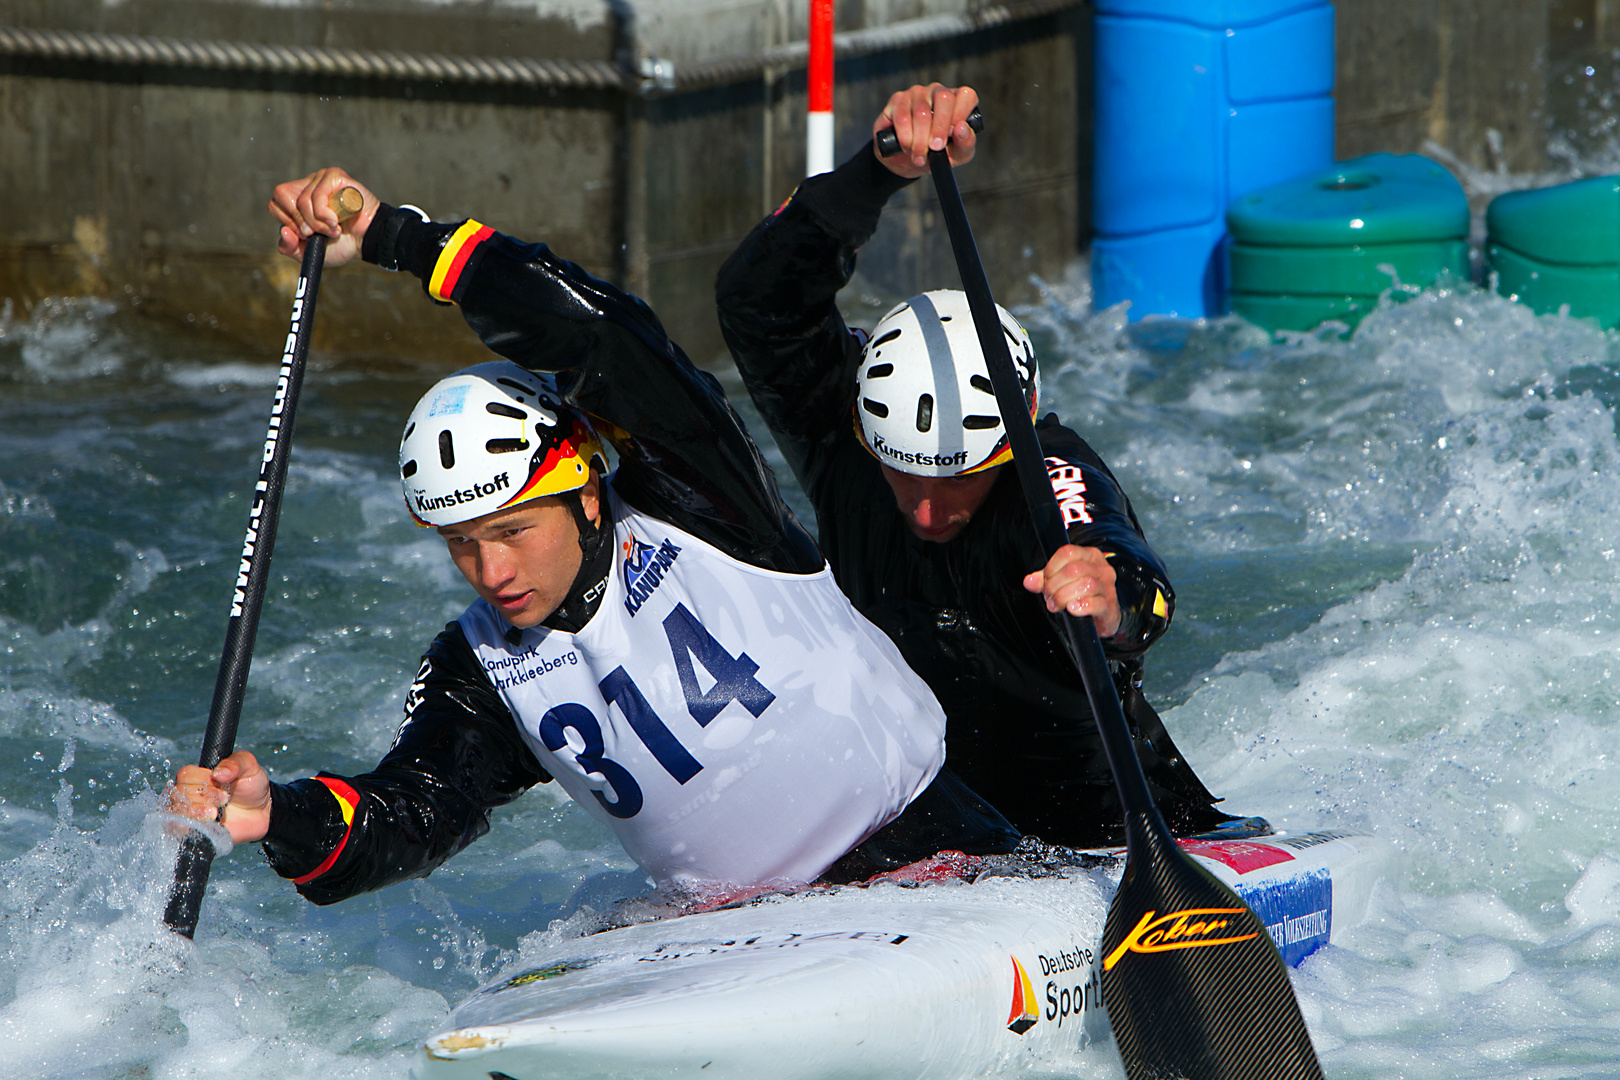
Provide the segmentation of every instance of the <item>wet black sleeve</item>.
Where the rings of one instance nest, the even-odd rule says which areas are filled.
[[[458,623],[450,623],[427,650],[406,701],[406,717],[393,747],[374,771],[356,777],[328,777],[358,796],[351,822],[345,822],[342,805],[331,787],[314,778],[272,786],[271,828],[263,846],[271,866],[284,877],[295,880],[300,894],[318,904],[329,904],[414,877],[425,876],[489,829],[488,812],[551,778],[520,737],[516,722],[484,674]]]
[[[1061,424],[1055,414],[1048,414],[1037,423],[1037,435],[1046,459],[1047,471],[1064,518],[1070,543],[1106,552],[1116,574],[1116,592],[1123,616],[1118,633],[1102,642],[1110,659],[1120,660],[1138,657],[1165,633],[1173,617],[1175,598],[1166,567],[1145,538],[1127,496],[1101,457],[1077,434]],[[1038,547],[1030,546],[1030,557],[1036,560],[1031,570],[1045,564]]]
[[[895,176],[875,160],[869,145],[833,172],[807,179],[784,206],[756,226],[720,270],[715,288],[721,329],[752,398],[806,492],[815,489],[822,479],[838,436],[849,429],[861,343],[846,327],[834,301],[853,273],[857,249],[870,238],[890,197],[911,182]]]
[[[813,573],[822,569],[821,555],[783,501],[773,474],[712,375],[697,369],[667,335],[648,305],[552,253],[544,244],[526,244],[496,232],[466,249],[467,257],[449,295],[490,350],[531,370],[555,372],[566,400],[595,419],[620,456],[615,488],[632,506],[682,528],[755,565],[786,572]],[[398,268],[416,274],[427,286],[459,225],[427,222],[384,205],[368,230],[364,258],[378,260],[371,236],[390,237]]]

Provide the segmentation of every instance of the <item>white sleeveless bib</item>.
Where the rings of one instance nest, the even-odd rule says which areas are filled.
[[[929,688],[908,668],[889,639],[862,617],[839,591],[828,567],[811,576],[776,573],[741,562],[685,532],[627,507],[610,491],[616,517],[614,567],[597,615],[576,635],[539,627],[523,631],[516,646],[506,640],[511,626],[481,599],[458,620],[487,674],[510,707],[531,750],[576,801],[613,828],[628,853],[657,879],[742,884],[814,880],[834,861],[898,814],[931,781],[943,762],[944,716]]]

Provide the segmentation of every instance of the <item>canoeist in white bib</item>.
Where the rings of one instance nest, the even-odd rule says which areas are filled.
[[[691,366],[646,306],[537,245],[521,244],[473,221],[442,225],[381,202],[337,168],[277,187],[270,207],[282,223],[281,251],[297,257],[313,229],[329,234],[328,267],[360,258],[419,276],[433,299],[456,304],[500,359],[468,369],[433,386],[409,416],[399,454],[406,504],[420,525],[436,528],[478,599],[432,643],[412,684],[396,744],[372,773],[273,783],[249,751],[236,752],[211,771],[192,766],[179,771],[173,804],[199,818],[217,814],[236,842],[262,841],[272,867],[320,904],[427,873],[488,829],[489,811],[553,778],[589,812],[612,828],[630,855],[658,880],[698,887],[802,882],[884,869],[949,848],[979,852],[1010,850],[1017,832],[942,767],[944,716],[931,692],[839,590],[819,551],[782,501],[773,477],[713,378]],[[365,209],[340,229],[326,199],[345,185],[361,188]]]

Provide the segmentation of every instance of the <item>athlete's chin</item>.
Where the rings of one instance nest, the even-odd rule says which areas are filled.
[[[924,527],[914,520],[908,519],[908,524],[914,535],[923,540],[933,542],[947,542],[959,535],[968,522],[959,520],[936,528]]]
[[[540,605],[534,592],[530,591],[517,596],[490,596],[486,599],[502,616],[511,625],[520,629],[525,629],[540,624],[551,612],[539,610]]]

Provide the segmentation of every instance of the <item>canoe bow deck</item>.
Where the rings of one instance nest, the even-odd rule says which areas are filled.
[[[1116,1054],[1100,1004],[1097,951],[1106,911],[1123,865],[1118,852],[1099,852],[1055,876],[996,876],[909,888],[891,884],[768,895],[740,905],[556,942],[530,957],[522,970],[479,990],[454,1011],[450,1029],[425,1040],[415,1072],[423,1080],[608,1080],[803,1078],[957,1080],[995,1075],[1042,1076],[1068,1073]],[[1266,923],[1291,967],[1360,919],[1388,857],[1388,846],[1370,836],[1320,832],[1237,840],[1183,841],[1185,848],[1237,891]]]

